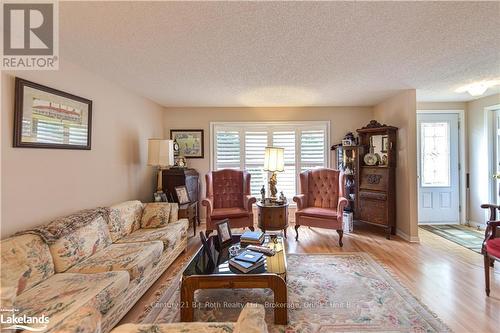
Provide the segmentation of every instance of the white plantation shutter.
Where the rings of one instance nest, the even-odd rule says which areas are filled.
[[[296,183],[297,179],[296,168],[296,155],[295,151],[296,139],[296,131],[280,131],[278,130],[272,133],[273,143],[272,141],[273,146],[284,148],[284,152],[285,172],[277,172],[278,191],[283,191],[285,196],[291,200],[296,193]]]
[[[263,171],[265,146],[284,147],[285,171],[277,173],[278,191],[283,191],[289,202],[298,191],[298,180],[300,172],[311,168],[328,166],[327,152],[328,148],[328,122],[306,122],[270,123],[266,122],[254,123],[226,123],[212,123],[211,128],[212,168],[218,170],[226,168],[243,169],[251,173],[251,193],[260,197],[260,190],[263,184],[268,192],[268,179],[270,173]]]
[[[301,138],[300,143],[301,157],[300,164],[301,168],[301,172],[310,169],[317,167],[323,167],[326,165],[325,160],[325,129],[314,129],[308,130],[306,129],[301,131]]]
[[[216,145],[215,149],[216,155],[215,162],[216,160],[215,169],[218,170],[228,168],[235,169],[239,169],[241,160],[240,155],[240,132],[236,130],[223,130],[216,132]]]
[[[268,131],[245,131],[245,170],[251,174],[251,193],[254,195],[259,195],[260,193],[261,186],[267,182],[267,176],[265,171],[263,171],[265,148],[268,144]]]

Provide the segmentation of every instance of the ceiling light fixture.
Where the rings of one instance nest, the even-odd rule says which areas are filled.
[[[496,79],[498,80],[485,80],[465,85],[455,90],[455,92],[460,93],[468,92],[471,96],[478,96],[482,95],[486,92],[488,88],[498,85],[500,85],[500,79]]]

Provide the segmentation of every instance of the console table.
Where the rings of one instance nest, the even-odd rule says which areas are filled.
[[[258,226],[264,233],[268,230],[283,230],[285,238],[287,237],[288,217],[288,202],[281,204],[272,203],[270,204],[265,204],[260,201],[256,203],[258,210]]]

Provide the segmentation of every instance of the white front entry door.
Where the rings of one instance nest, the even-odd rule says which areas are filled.
[[[494,142],[493,171],[495,175],[500,175],[500,110],[496,110],[494,113],[494,132],[493,130],[494,138]],[[500,204],[500,178],[494,178],[493,175],[490,179],[494,182],[493,191],[493,198],[494,198],[493,202]]]
[[[417,118],[417,127],[418,189],[418,216],[419,224],[460,224],[459,161],[459,115],[454,113],[418,113]]]

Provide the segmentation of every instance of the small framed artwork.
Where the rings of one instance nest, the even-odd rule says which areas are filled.
[[[217,232],[218,236],[219,244],[222,247],[232,243],[232,236],[228,218],[221,221],[221,222],[217,223]]]
[[[175,189],[179,204],[184,204],[189,203],[191,202],[188,194],[187,187],[185,186],[176,186]]]
[[[382,136],[382,141],[381,145],[382,145],[381,151],[382,153],[386,153],[388,152],[389,144],[388,136]]]
[[[15,82],[15,106],[13,147],[40,148],[77,149],[91,150],[92,114],[92,101],[87,99],[16,77]]]
[[[174,140],[178,145],[178,151],[176,156],[183,156],[187,158],[204,158],[204,131],[201,129],[188,130],[178,129],[171,129],[170,132],[170,139]]]

